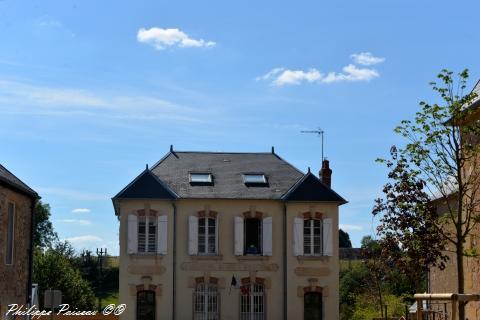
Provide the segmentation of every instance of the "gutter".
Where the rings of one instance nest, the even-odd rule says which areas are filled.
[[[288,299],[287,292],[287,211],[286,204],[284,201],[283,206],[283,320],[287,320],[287,302],[288,304],[287,297]]]
[[[174,202],[172,202],[173,212],[173,246],[172,251],[173,259],[172,286],[172,320],[176,320],[176,261],[176,229],[176,225],[177,213],[176,215],[177,210],[176,206]]]

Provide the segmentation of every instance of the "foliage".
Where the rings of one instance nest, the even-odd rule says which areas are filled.
[[[50,247],[58,240],[58,236],[54,229],[52,224],[50,220],[50,208],[49,204],[43,203],[39,200],[36,204],[34,210],[35,223],[35,227],[33,239],[34,246],[43,249]]]
[[[448,257],[444,254],[445,240],[440,233],[436,232],[438,216],[429,196],[425,191],[426,182],[420,178],[418,171],[412,170],[409,163],[402,154],[398,154],[396,148],[391,148],[391,160],[386,161],[387,167],[391,170],[388,174],[389,181],[383,188],[384,198],[377,199],[373,211],[373,215],[380,216],[380,223],[376,230],[380,238],[378,254],[387,262],[395,265],[403,275],[408,276],[418,285],[425,279],[425,275],[432,266],[438,266],[443,270]]]
[[[39,284],[40,290],[40,297],[39,302],[42,303],[44,290],[51,288],[61,290],[62,292],[62,303],[69,303],[72,308],[77,308],[81,310],[91,310],[94,305],[95,299],[94,294],[87,281],[83,279],[80,271],[73,266],[70,256],[63,251],[65,246],[50,249],[43,251],[37,248],[34,254],[33,281]]]
[[[349,234],[341,229],[339,229],[339,247],[342,248],[352,248],[351,240],[350,239]]]
[[[367,295],[362,295],[358,300],[353,311],[352,316],[348,319],[355,320],[361,320],[377,318],[381,311],[376,303],[372,303],[374,297]],[[395,316],[399,317],[405,314],[405,305],[403,296],[397,296],[390,294],[384,296],[385,301],[385,305],[387,305],[387,313],[388,317]]]
[[[397,242],[407,258],[412,251],[411,263],[424,248],[420,237],[416,240],[412,230],[425,228],[422,232],[430,237],[435,233],[439,233],[451,251],[455,252],[457,269],[457,285],[459,293],[464,293],[464,278],[463,259],[465,252],[464,244],[471,231],[475,228],[480,220],[480,207],[478,202],[480,198],[480,158],[478,139],[480,135],[480,124],[478,120],[478,109],[470,107],[477,97],[474,92],[464,94],[469,74],[467,69],[460,73],[456,82],[451,71],[443,70],[438,76],[440,84],[432,82],[432,89],[438,94],[442,102],[430,104],[422,101],[413,121],[404,119],[394,131],[407,139],[406,147],[398,150],[399,157],[393,160],[396,164],[390,163],[394,173],[393,184],[387,192],[394,195],[384,203],[387,207],[380,206],[379,212],[387,213],[385,228],[379,231],[401,238],[405,243]],[[436,202],[444,204],[446,208],[435,221],[429,220],[430,212],[427,194]],[[407,221],[394,224],[388,221],[390,216],[396,216],[401,210],[411,215]],[[425,262],[432,264],[439,247],[435,247],[425,258]],[[465,319],[464,306],[460,303],[459,314],[460,320]],[[399,177],[394,171],[400,164]],[[419,195],[420,199],[412,198],[413,194]],[[407,176],[402,178],[403,170]],[[396,209],[391,206],[401,206]]]
[[[370,319],[377,317],[384,316],[384,311],[381,306],[388,305],[388,315],[400,315],[404,313],[405,305],[410,304],[414,293],[418,291],[423,291],[427,288],[425,279],[418,284],[410,277],[403,274],[398,267],[381,258],[380,251],[382,250],[381,241],[375,240],[370,236],[366,236],[361,239],[363,260],[354,264],[350,264],[350,268],[344,269],[340,272],[340,316],[341,320],[359,319]]]

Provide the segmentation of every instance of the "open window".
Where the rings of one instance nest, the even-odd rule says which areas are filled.
[[[234,254],[238,256],[247,255],[255,255],[272,256],[272,217],[258,218],[253,218],[235,217],[234,235],[235,239]]]
[[[246,255],[262,255],[262,220],[255,218],[248,218],[244,220],[244,240],[245,238],[244,253]]]

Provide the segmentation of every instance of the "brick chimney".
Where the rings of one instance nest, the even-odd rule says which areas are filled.
[[[331,179],[332,171],[329,166],[329,161],[326,159],[325,158],[322,162],[322,167],[319,173],[320,180],[326,185],[329,187],[331,187]]]

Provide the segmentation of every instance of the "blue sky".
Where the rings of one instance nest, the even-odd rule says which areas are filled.
[[[153,164],[167,152],[171,143],[178,150],[241,151],[267,151],[274,145],[276,152],[302,170],[318,170],[320,163],[320,139],[299,132],[320,127],[325,130],[325,154],[332,163],[334,189],[351,202],[341,208],[341,223],[357,246],[362,236],[372,232],[371,207],[385,180],[385,170],[373,160],[387,154],[391,145],[401,142],[391,130],[402,119],[411,117],[422,99],[435,100],[428,84],[443,67],[459,71],[467,66],[471,71],[471,86],[480,76],[479,45],[476,21],[480,5],[472,1],[238,1],[22,1],[2,0],[0,4],[0,162],[38,191],[45,202],[51,205],[54,225],[61,238],[71,240],[77,249],[107,247],[113,254],[118,251],[118,226],[110,198],[144,169],[146,163]]]

